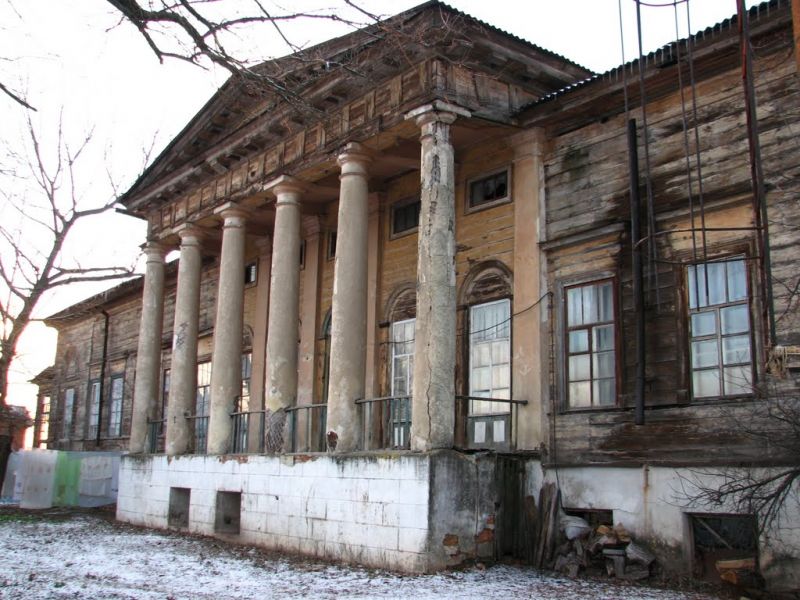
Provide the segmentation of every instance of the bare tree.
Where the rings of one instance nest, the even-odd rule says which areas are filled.
[[[680,477],[680,489],[676,490],[676,500],[683,505],[703,510],[720,509],[731,513],[754,515],[759,534],[770,536],[790,526],[789,516],[800,508],[800,403],[794,385],[779,379],[774,379],[767,383],[754,386],[755,400],[745,409],[723,411],[719,421],[727,423],[726,430],[729,435],[760,449],[761,459],[722,467],[695,468]],[[779,348],[778,357],[772,356],[769,367],[780,377],[785,375],[785,355],[781,358]]]
[[[66,140],[60,116],[53,144],[45,147],[29,115],[27,122],[27,150],[23,152],[9,151],[6,157],[8,165],[0,170],[0,197],[4,206],[0,221],[0,345],[0,410],[6,408],[10,370],[16,356],[20,337],[34,318],[35,309],[46,295],[71,284],[111,280],[126,277],[133,273],[133,266],[87,265],[64,254],[65,246],[79,224],[116,208],[116,193],[112,190],[107,200],[88,206],[83,199],[78,179],[78,170],[92,140],[92,133],[85,135],[74,147]]]

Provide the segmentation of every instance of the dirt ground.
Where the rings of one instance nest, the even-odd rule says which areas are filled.
[[[112,510],[64,510],[26,511],[0,506],[0,599],[151,599],[155,600],[261,598],[451,598],[485,600],[492,598],[543,600],[547,599],[710,600],[721,596],[696,590],[671,590],[607,582],[565,578],[515,565],[480,566],[436,575],[412,576],[279,555],[254,548],[225,544],[216,540],[133,527],[114,522]]]

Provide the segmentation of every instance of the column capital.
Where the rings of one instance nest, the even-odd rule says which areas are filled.
[[[251,211],[233,202],[227,202],[214,209],[213,214],[220,216],[223,220],[223,227],[243,227],[247,218],[251,216]]]
[[[447,124],[451,124],[459,117],[469,118],[472,115],[470,111],[459,106],[439,100],[437,100],[431,103],[421,106],[408,112],[405,116],[405,120],[414,119],[417,125],[421,127],[432,122],[439,122]]]
[[[183,246],[199,245],[206,236],[207,232],[203,228],[192,223],[186,223],[177,227],[174,231],[180,238],[180,245]]]
[[[373,159],[371,151],[361,144],[356,142],[350,142],[342,148],[337,157],[337,164],[341,167],[342,175],[357,174],[367,175],[366,167],[371,163]]]
[[[167,254],[170,249],[166,244],[152,240],[150,240],[141,245],[142,252],[146,258],[146,262],[158,262],[163,263]]]
[[[297,203],[297,200],[291,201],[279,197],[292,194],[299,194],[308,190],[308,186],[304,181],[288,175],[281,175],[270,181],[265,184],[264,190],[271,193],[277,197],[279,204],[288,202]]]

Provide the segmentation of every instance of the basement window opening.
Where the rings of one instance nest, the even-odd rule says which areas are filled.
[[[762,583],[758,570],[758,536],[755,515],[727,514],[708,514],[696,513],[688,515],[692,542],[692,557],[693,575],[698,578],[718,583],[722,581],[748,587],[760,587]]]
[[[240,532],[241,510],[241,492],[234,492],[218,491],[216,499],[215,522],[214,529],[215,533],[230,534],[234,534],[238,535]]]
[[[593,530],[600,526],[613,527],[613,511],[605,509],[571,508],[564,508],[564,512],[568,515],[583,518]]]
[[[189,512],[191,491],[189,488],[171,487],[170,489],[168,511],[168,527],[185,528],[189,527]]]

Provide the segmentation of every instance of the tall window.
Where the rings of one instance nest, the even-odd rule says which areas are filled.
[[[64,439],[69,439],[72,431],[73,416],[75,396],[75,388],[67,388],[65,391],[64,411],[63,420],[63,429],[62,433]]]
[[[753,380],[751,344],[751,329],[748,300],[748,286],[745,260],[741,256],[722,261],[689,266],[687,270],[691,341],[691,362],[693,394],[695,398],[738,395],[751,393]]]
[[[195,415],[195,453],[204,453],[206,449],[208,425],[208,419],[210,403],[211,363],[207,361],[197,364],[197,385]]]
[[[171,369],[164,369],[162,378],[161,397],[161,422],[159,428],[159,433],[163,433],[165,430],[167,415],[167,405],[169,394],[171,378]]]
[[[121,375],[111,377],[109,410],[110,414],[109,419],[109,437],[118,437],[121,435],[122,423],[123,398],[124,392],[124,377]]]
[[[242,366],[241,370],[242,388],[240,398],[238,402],[237,411],[250,410],[250,389],[252,370],[252,352],[247,352],[242,355]]]
[[[506,299],[470,307],[470,371],[469,382],[470,396],[503,399],[510,399],[510,348],[511,334],[510,301]],[[472,400],[470,404],[470,415],[508,413],[508,404],[488,401]],[[502,442],[506,438],[495,435],[491,438],[496,442]]]
[[[323,334],[323,366],[322,381],[322,402],[327,404],[328,396],[328,390],[330,378],[330,361],[331,337],[332,317],[330,309],[323,322],[322,334]]]
[[[616,372],[616,330],[614,312],[614,286],[612,281],[608,280],[566,288],[567,338],[568,408],[579,408],[613,406],[616,402],[617,387]]]
[[[49,435],[51,400],[50,396],[43,396],[41,402],[40,418],[39,441],[39,448],[46,448]]]
[[[412,318],[392,323],[391,368],[391,396],[404,399],[389,401],[391,441],[393,447],[402,448],[408,446],[411,421],[411,407],[408,398],[412,395],[413,384],[414,328],[416,320]]]
[[[89,396],[89,411],[87,429],[87,439],[97,439],[98,429],[98,423],[100,407],[101,389],[100,381],[97,380],[90,383]]]

